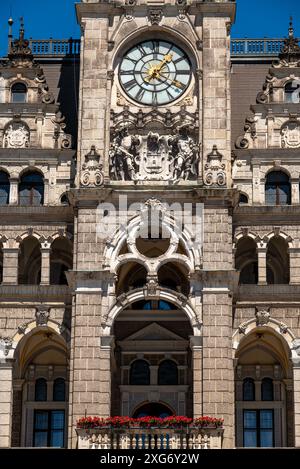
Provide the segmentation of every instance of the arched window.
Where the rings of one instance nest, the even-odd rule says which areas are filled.
[[[289,255],[288,244],[282,237],[276,236],[269,241],[267,248],[266,258],[267,266],[267,284],[289,284],[290,278],[290,262]]]
[[[291,186],[290,181],[288,175],[281,171],[272,171],[267,175],[265,187],[265,201],[266,205],[291,205]]]
[[[53,401],[65,401],[65,380],[62,378],[56,378],[53,384]]]
[[[19,185],[19,204],[29,206],[38,206],[43,205],[44,201],[44,183],[43,176],[39,173],[35,171],[31,171],[33,172],[28,172],[22,176]]]
[[[9,202],[10,184],[9,177],[7,173],[3,171],[0,171],[0,206],[7,205]]]
[[[246,401],[254,401],[255,399],[255,384],[253,379],[251,378],[245,378],[243,382],[243,400]]]
[[[273,380],[270,378],[265,378],[262,380],[261,387],[261,397],[262,401],[273,401],[274,399],[273,384]]]
[[[58,238],[51,244],[50,265],[50,285],[68,285],[66,274],[67,271],[72,268],[72,246],[69,240],[65,238]]]
[[[171,360],[165,360],[159,365],[158,374],[158,384],[161,385],[178,385],[178,370],[177,366],[175,362]]]
[[[25,84],[20,82],[16,83],[11,87],[11,101],[14,103],[25,103],[27,100],[27,88]]]
[[[292,82],[288,82],[285,86],[285,102],[292,103],[299,103],[300,101],[300,85],[296,82],[290,81]]]
[[[150,369],[148,363],[144,360],[137,360],[132,363],[130,370],[130,385],[149,385],[150,383]]]
[[[64,205],[69,205],[69,200],[66,194],[63,194],[60,199],[61,204]]]
[[[242,205],[248,204],[248,199],[247,195],[243,194],[240,194],[239,199],[239,204]]]
[[[40,244],[36,238],[32,236],[29,236],[20,243],[20,246],[18,260],[18,283],[25,285],[36,285],[40,284],[41,278],[41,255]]]
[[[46,379],[42,378],[40,378],[36,380],[35,387],[35,401],[47,401],[47,383]]]
[[[235,257],[235,263],[236,269],[240,271],[239,284],[243,285],[246,284],[257,284],[258,280],[258,265],[257,246],[254,240],[250,237],[242,237],[238,242]]]

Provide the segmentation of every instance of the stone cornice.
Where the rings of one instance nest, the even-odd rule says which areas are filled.
[[[272,103],[260,104],[255,104],[250,106],[251,111],[252,111],[256,114],[262,114],[263,119],[268,115],[270,115],[270,110],[272,110],[272,117],[285,117],[289,121],[289,114],[300,114],[300,104],[294,103],[276,103]]]
[[[20,163],[20,160],[28,163],[29,160],[35,160],[36,163],[41,163],[44,165],[48,163],[53,163],[53,160],[57,161],[62,159],[70,161],[74,158],[76,154],[76,150],[70,149],[48,149],[26,148],[19,149],[9,148],[0,148],[0,160],[2,163],[2,165],[7,162],[16,162]]]
[[[260,304],[272,304],[275,306],[284,308],[287,305],[295,305],[299,307],[300,301],[300,285],[281,285],[278,284],[274,285],[240,285],[235,296],[236,305],[241,307],[252,306]]]
[[[277,160],[281,160],[285,162],[290,162],[294,165],[295,161],[300,161],[300,154],[299,149],[285,148],[266,148],[264,149],[234,149],[233,152],[236,160],[248,160],[253,165],[260,164],[262,160],[266,160],[268,163]]]
[[[270,206],[262,205],[260,206],[243,206],[236,208],[233,214],[233,225],[238,226],[243,225],[243,226],[264,225],[262,226],[268,225],[272,226],[276,225],[280,226],[289,224],[290,225],[299,225],[300,213],[300,205],[282,206]]]
[[[71,293],[69,287],[64,285],[51,285],[47,286],[37,285],[0,285],[0,307],[3,307],[3,303],[10,303],[23,307],[27,303],[33,303],[32,307],[36,302],[40,303],[51,302],[59,303],[62,305],[66,304],[71,305]]]
[[[23,223],[28,225],[28,222],[33,223],[39,223],[44,224],[48,222],[52,222],[56,224],[63,223],[73,223],[73,212],[72,207],[68,206],[18,206],[9,205],[5,206],[0,206],[0,214],[1,224],[3,225],[11,223],[18,224]]]

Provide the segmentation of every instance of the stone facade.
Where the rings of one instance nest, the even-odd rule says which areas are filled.
[[[77,446],[76,421],[85,415],[111,416],[176,413],[196,418],[205,415],[224,418],[223,448],[246,446],[300,446],[299,357],[300,353],[299,306],[300,297],[299,204],[299,95],[297,88],[299,50],[292,26],[278,62],[271,67],[262,91],[245,122],[245,132],[231,148],[230,27],[236,14],[234,1],[186,2],[174,0],[170,2],[121,1],[116,3],[85,0],[75,6],[82,27],[77,136],[69,136],[67,122],[40,65],[34,60],[22,28],[0,70],[0,201],[0,249],[1,284],[0,289],[0,446]],[[138,57],[146,68],[145,86],[169,83],[170,95],[177,90],[179,96],[162,105],[147,105],[127,93],[120,80],[124,55],[148,42],[154,51],[149,63]],[[176,53],[183,55],[190,68],[183,73],[172,68]],[[187,217],[178,230],[178,213],[183,206]],[[54,436],[51,422],[55,418],[61,424]],[[169,43],[174,44],[173,49],[160,53]],[[186,73],[190,74],[185,88],[182,82]],[[252,433],[247,426],[250,419],[254,425]],[[40,418],[48,423],[41,429]],[[116,215],[120,224],[112,226]]]

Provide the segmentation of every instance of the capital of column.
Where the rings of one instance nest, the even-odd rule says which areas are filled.
[[[203,337],[201,336],[190,336],[190,346],[192,350],[192,351],[201,350],[202,350],[203,346]]]
[[[114,343],[115,336],[111,335],[106,335],[108,336],[101,336],[100,339],[100,346],[101,350],[105,350],[109,351],[113,345]]]

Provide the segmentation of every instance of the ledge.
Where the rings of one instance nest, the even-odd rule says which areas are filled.
[[[248,205],[237,207],[234,212],[233,223],[234,226],[242,225],[250,228],[254,225],[270,225],[273,227],[277,225],[280,226],[288,224],[293,225],[299,225],[300,213],[300,204],[295,205],[272,206],[264,205],[256,205],[252,206]]]
[[[21,302],[23,306],[26,302],[37,302],[39,303],[48,301],[49,302],[58,302],[66,304],[71,304],[72,299],[71,295],[71,291],[67,285],[8,285],[2,284],[0,287],[0,306],[2,302],[17,303]]]
[[[39,222],[44,225],[48,220],[57,223],[73,223],[74,218],[72,206],[23,206],[7,205],[5,206],[0,206],[0,216],[2,225],[9,224],[18,224],[23,223],[29,226],[33,222]]]
[[[237,294],[235,298],[237,303],[242,302],[250,302],[256,304],[261,301],[271,303],[275,303],[275,305],[282,305],[296,303],[298,304],[300,301],[300,285],[285,285],[277,284],[275,285],[241,285],[238,287]]]

